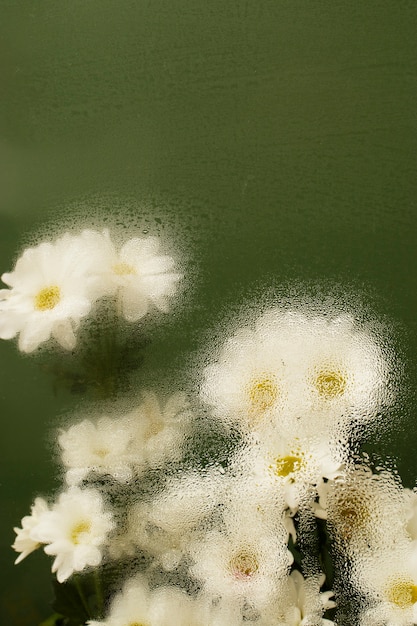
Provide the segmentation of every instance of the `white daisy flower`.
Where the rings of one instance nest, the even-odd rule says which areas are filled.
[[[324,478],[328,479],[336,477],[340,473],[343,460],[327,441],[308,438],[297,438],[287,439],[283,437],[271,436],[269,441],[254,436],[247,439],[246,444],[238,453],[233,463],[234,471],[244,476],[248,471],[267,490],[279,490],[280,496],[294,515],[300,506],[310,504],[316,497],[318,485],[322,483]]]
[[[255,331],[244,328],[239,330],[225,344],[217,362],[205,368],[205,376],[201,389],[203,399],[212,406],[216,416],[228,422],[238,421],[242,427],[251,429],[264,420],[269,420],[286,409],[287,405],[289,382],[287,378],[288,373],[281,355],[285,350],[285,338],[280,342],[277,337],[267,338],[261,327],[256,327]],[[289,344],[286,349],[290,351]]]
[[[301,393],[307,398],[305,418],[302,426],[307,427],[312,414],[319,415],[325,425],[338,421],[349,424],[353,418],[363,423],[373,418],[384,403],[391,401],[388,391],[389,364],[383,348],[369,330],[359,327],[351,315],[346,314],[330,319],[324,316],[305,319],[299,339],[302,356],[301,363],[303,370]]]
[[[148,520],[150,507],[148,502],[143,502],[132,506],[128,512],[124,532],[112,537],[108,547],[110,557],[117,560],[126,556],[133,557],[140,550],[152,556],[151,568],[160,570],[171,571],[176,570],[186,551],[186,547],[194,533],[188,530],[182,534],[174,533],[168,533]]]
[[[190,471],[184,474],[179,478],[174,478],[169,480],[166,488],[152,500],[148,519],[155,525],[170,533],[181,533],[192,528],[202,519],[210,514],[215,506],[221,502],[227,480],[221,468],[214,468],[203,471]]]
[[[277,587],[285,576],[293,557],[287,549],[287,534],[284,529],[281,534],[274,532],[268,526],[256,523],[244,527],[235,525],[224,533],[214,530],[189,545],[188,550],[193,562],[189,573],[203,584],[203,594],[214,599],[218,598],[225,602],[242,606],[246,601],[257,610],[271,602]]]
[[[21,522],[22,528],[15,527],[14,530],[17,536],[12,547],[15,551],[22,553],[16,558],[15,565],[20,562],[33,551],[40,547],[41,543],[32,537],[32,532],[39,524],[43,515],[48,511],[48,506],[46,501],[42,498],[38,497],[35,500],[31,508],[31,515],[23,518]]]
[[[253,625],[258,623],[247,619],[244,613],[244,608],[239,603],[223,601],[213,601],[212,599],[199,595],[190,607],[190,618],[184,621],[183,626],[244,626]]]
[[[192,413],[189,407],[185,394],[180,392],[172,394],[162,406],[154,392],[147,391],[142,394],[143,402],[126,417],[132,421],[132,427],[134,434],[130,448],[130,451],[134,458],[134,466],[137,472],[141,472],[146,467],[160,467],[168,456],[171,462],[180,459],[182,454],[182,446],[189,427]]]
[[[125,584],[122,591],[116,596],[112,602],[107,620],[101,621],[88,621],[89,626],[181,626],[209,626],[208,622],[204,621],[198,606],[195,601],[184,592],[174,587],[161,587],[150,590],[144,576],[138,575]]]
[[[286,544],[290,535],[296,540],[295,526],[292,519],[288,513],[288,505],[285,499],[284,490],[279,488],[274,480],[271,480],[269,473],[265,475],[258,471],[257,459],[252,466],[254,460],[250,453],[247,458],[244,453],[233,461],[230,466],[231,477],[224,484],[224,493],[221,499],[224,522],[227,528],[256,525],[268,527],[271,532],[281,535]]]
[[[322,618],[324,611],[335,607],[336,603],[331,599],[334,595],[332,591],[320,592],[320,588],[324,582],[324,576],[309,578],[305,579],[299,571],[294,570],[287,578],[283,586],[277,603],[271,606],[268,611],[262,615],[258,626],[306,626],[309,624],[317,624],[317,626],[333,626],[335,622]]]
[[[63,582],[71,576],[74,571],[80,571],[89,566],[98,566],[102,559],[102,550],[107,540],[108,535],[115,525],[112,514],[104,509],[103,499],[99,492],[93,489],[82,490],[76,487],[71,487],[67,492],[63,492],[50,510],[42,514],[37,525],[31,532],[32,538],[40,543],[47,544],[44,549],[47,554],[56,556],[52,568],[52,572],[57,572],[57,578],[59,582]]]
[[[264,314],[250,327],[240,329],[225,343],[216,363],[207,367],[201,389],[203,399],[211,405],[216,415],[227,421],[237,421],[246,429],[262,429],[263,424],[278,423],[290,433],[296,425],[307,435],[326,430],[337,421],[349,422],[353,415],[363,421],[373,417],[382,403],[388,400],[387,387],[388,365],[382,349],[370,332],[357,326],[352,318],[346,315],[333,318],[313,316],[307,313],[291,312],[274,309]]]
[[[190,533],[211,514],[213,510],[221,501],[227,479],[220,468],[203,472],[191,471],[180,477],[169,479],[166,488],[158,494],[150,501],[141,502],[132,506],[128,515],[128,528],[124,542],[129,538],[127,545],[135,545],[148,552],[152,553],[165,569],[170,570],[176,567],[184,554],[190,538]]]
[[[417,492],[414,490],[404,489],[404,493],[406,504],[406,516],[407,524],[406,529],[409,536],[413,541],[417,541]]]
[[[374,474],[367,466],[359,465],[348,468],[336,478],[318,486],[320,512],[317,516],[327,518],[330,531],[338,548],[353,555],[367,554],[391,549],[396,543],[408,540],[406,528],[408,505],[407,493],[388,471]]]
[[[30,352],[52,337],[65,349],[72,350],[76,343],[75,332],[81,319],[89,313],[93,302],[99,296],[96,257],[88,248],[81,237],[72,236],[67,233],[54,243],[43,243],[36,247],[26,249],[18,260],[13,272],[3,274],[2,279],[11,289],[0,290],[0,338],[9,339],[19,334],[18,348],[24,352]]]
[[[368,599],[368,607],[361,613],[361,626],[369,626],[373,624],[386,624],[390,626],[409,626],[417,623],[417,553],[414,542],[404,542],[399,546],[391,550],[383,550],[376,556],[368,559],[366,554],[358,556],[352,563],[352,570],[351,577],[359,592]]]
[[[131,419],[127,418],[111,419],[105,415],[95,422],[85,420],[72,426],[67,431],[62,431],[57,440],[62,450],[62,462],[67,469],[66,480],[69,485],[79,484],[92,471],[101,474],[108,474],[121,481],[128,481],[132,476],[132,456],[129,452],[129,448],[134,436]]]
[[[171,257],[159,254],[160,241],[157,237],[133,238],[124,243],[119,251],[110,238],[108,229],[101,232],[87,230],[82,232],[82,237],[101,257],[101,267],[100,272],[104,290],[108,295],[117,294],[121,313],[128,322],[136,322],[148,313],[150,303],[163,312],[167,312],[169,307],[169,299],[175,294],[177,282],[181,279],[182,275],[173,271],[175,263]]]
[[[169,454],[171,460],[181,457],[181,447],[189,424],[191,413],[188,407],[185,394],[178,392],[169,397],[164,406],[161,406],[155,393],[148,391],[142,393],[143,401],[136,409],[116,419],[104,416],[95,421],[86,420],[72,426],[66,431],[62,431],[57,440],[62,450],[62,461],[67,468],[66,479],[68,484],[73,485],[78,484],[92,471],[102,474],[108,474],[123,482],[132,478],[134,471],[141,472],[147,467],[156,467],[162,464]]]

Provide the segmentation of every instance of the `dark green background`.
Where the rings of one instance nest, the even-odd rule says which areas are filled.
[[[167,369],[202,346],[201,334],[214,327],[232,305],[267,287],[295,281],[326,281],[358,287],[379,316],[389,316],[397,330],[398,350],[403,351],[411,389],[416,389],[417,305],[416,104],[417,4],[412,0],[368,0],[361,2],[330,0],[68,0],[0,0],[0,270],[10,270],[24,235],[38,229],[43,221],[81,211],[92,197],[108,211],[125,203],[158,218],[196,272],[185,306],[155,339],[148,366]],[[64,394],[52,395],[50,380],[30,358],[22,359],[12,342],[1,342],[1,428],[1,621],[7,625],[34,624],[48,612],[50,560],[40,553],[13,568],[12,528],[28,511],[34,495],[53,489],[55,468],[47,434],[72,402]],[[395,456],[405,483],[412,487],[417,470],[415,451],[417,432],[413,411],[406,409],[407,423],[380,446],[383,453]]]

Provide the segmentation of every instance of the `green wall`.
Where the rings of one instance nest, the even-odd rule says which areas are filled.
[[[150,232],[163,232],[173,242],[190,278],[180,310],[155,333],[146,368],[162,377],[201,348],[212,330],[243,301],[287,293],[293,283],[347,288],[390,325],[407,374],[400,425],[374,444],[381,454],[396,457],[405,484],[412,486],[417,475],[415,452],[417,427],[413,412],[417,373],[417,287],[416,104],[417,3],[405,0],[350,2],[343,0],[145,0],[0,0],[0,270],[9,270],[27,235],[52,222],[81,220],[91,206],[105,214],[127,215]],[[21,358],[12,342],[0,345],[2,422],[1,453],[1,617],[8,626],[34,624],[48,613],[50,561],[43,555],[34,555],[18,567],[13,567],[12,528],[28,510],[35,494],[45,494],[58,485],[49,434],[75,400],[62,392],[53,395],[51,380],[32,358]]]

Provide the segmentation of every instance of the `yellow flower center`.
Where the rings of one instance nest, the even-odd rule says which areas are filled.
[[[263,412],[273,407],[276,402],[279,395],[279,389],[276,383],[274,376],[270,375],[264,375],[251,381],[248,390],[248,394],[251,406],[254,411]]]
[[[123,262],[119,263],[118,263],[113,266],[113,271],[116,275],[120,276],[137,274],[135,269],[132,265]]]
[[[399,579],[393,581],[386,591],[388,600],[400,608],[406,608],[411,606],[417,602],[417,587],[412,580]]]
[[[41,311],[52,310],[59,302],[61,298],[61,294],[59,286],[49,286],[51,287],[46,287],[40,290],[34,299],[34,305],[36,310]]]
[[[134,621],[136,622],[131,622],[126,626],[145,626],[147,625],[141,622],[138,622]]]
[[[231,560],[229,564],[229,568],[236,579],[241,580],[246,580],[252,577],[257,572],[259,568],[259,564],[256,555],[246,550],[242,550],[235,555]]]
[[[88,533],[91,528],[91,522],[88,520],[82,520],[74,525],[71,530],[70,535],[70,539],[74,545],[78,545],[80,541],[80,536],[84,533]]]
[[[369,517],[369,512],[367,508],[364,504],[353,498],[351,501],[346,500],[339,503],[337,512],[338,522],[338,530],[342,538],[347,541],[351,540],[354,534],[359,531],[362,531],[366,528]]]
[[[320,371],[314,381],[314,385],[320,396],[326,399],[332,399],[342,395],[345,392],[347,380],[345,375],[339,370],[324,369]]]
[[[101,449],[97,449],[94,451],[95,455],[102,459],[103,459],[109,454],[109,450],[105,448],[99,448]]]
[[[275,462],[275,464],[272,468],[276,476],[285,478],[286,477],[297,472],[301,469],[303,464],[303,460],[301,456],[289,455],[282,457],[278,457]]]

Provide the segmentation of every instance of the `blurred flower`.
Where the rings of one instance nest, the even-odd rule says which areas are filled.
[[[181,392],[173,393],[163,405],[158,399],[155,393],[150,391],[142,392],[143,401],[138,407],[130,412],[126,418],[131,420],[133,435],[130,451],[134,459],[134,466],[137,472],[143,471],[145,467],[160,467],[168,457],[172,461],[178,460],[182,454],[182,446],[186,434],[190,426],[191,411],[185,394]]]
[[[417,492],[414,490],[404,489],[406,512],[407,527],[406,528],[408,534],[413,541],[417,541]]]
[[[103,291],[110,295],[117,294],[122,314],[125,319],[130,322],[136,322],[148,312],[150,302],[162,312],[168,312],[168,300],[175,292],[177,282],[182,278],[181,274],[172,271],[174,267],[174,260],[167,255],[158,256],[160,241],[157,237],[139,238],[133,238],[124,243],[119,252],[112,241],[108,229],[101,232],[87,230],[82,232],[82,237],[101,259],[100,275],[103,283]]]
[[[168,455],[173,460],[181,457],[181,446],[190,421],[191,412],[188,407],[185,394],[179,392],[171,395],[162,407],[155,393],[150,391],[144,391],[142,403],[128,413],[113,419],[104,415],[96,421],[85,420],[60,433],[58,441],[62,451],[62,461],[67,468],[66,479],[69,485],[79,484],[91,472],[110,475],[122,482],[131,479],[135,471],[141,473],[148,467],[156,467],[162,465]]]
[[[173,587],[159,587],[150,591],[146,580],[143,575],[139,575],[131,579],[124,585],[123,589],[112,601],[108,617],[105,621],[88,621],[89,626],[138,626],[142,625],[163,626],[189,626],[198,625],[205,626],[205,622],[199,621],[197,612],[198,606],[185,592]]]
[[[253,330],[245,328],[239,329],[234,336],[227,340],[216,363],[205,368],[204,379],[201,389],[203,399],[213,407],[215,415],[226,421],[238,421],[243,429],[253,429],[263,420],[269,421],[287,409],[289,381],[287,377],[288,372],[282,359],[283,346],[277,341],[277,337],[267,337],[262,328],[258,326]]]
[[[152,500],[150,510],[150,522],[168,532],[180,534],[194,527],[200,520],[209,515],[215,506],[221,502],[226,480],[223,473],[217,468],[211,468],[203,472],[190,471],[168,481],[167,487]]]
[[[285,576],[292,561],[292,555],[287,549],[288,535],[283,526],[281,533],[272,531],[268,525],[260,523],[256,516],[253,521],[246,519],[243,526],[240,520],[226,528],[226,532],[211,531],[188,546],[188,551],[194,563],[190,568],[190,574],[202,583],[204,595],[214,599],[219,598],[231,604],[248,602],[258,610],[271,602],[277,587]]]
[[[120,539],[116,539],[116,545],[110,548],[111,552],[117,556],[117,547],[121,553],[131,551],[130,545],[135,545],[143,550],[152,554],[161,564],[164,569],[171,570],[175,568],[185,553],[187,544],[195,535],[195,529],[204,524],[204,520],[209,517],[215,507],[221,503],[227,480],[220,469],[216,468],[204,472],[192,471],[186,473],[179,478],[169,478],[166,488],[149,501],[140,502],[132,506],[128,514],[128,526],[126,535]]]
[[[44,550],[47,554],[56,556],[51,572],[57,572],[57,578],[59,582],[63,582],[71,576],[74,571],[80,571],[89,566],[98,566],[102,559],[102,549],[109,533],[115,527],[112,514],[105,511],[103,499],[98,491],[91,489],[82,490],[76,487],[72,487],[68,491],[61,494],[58,500],[49,511],[43,513],[31,534],[34,539],[46,545]]]
[[[417,552],[414,542],[405,541],[391,549],[383,550],[371,559],[366,553],[357,555],[351,566],[351,577],[358,590],[366,599],[367,608],[361,613],[360,626],[376,626],[382,624],[386,624],[390,626],[409,626],[417,623]]]
[[[330,626],[334,624],[333,621],[322,618],[324,611],[336,606],[335,602],[331,600],[334,594],[330,591],[320,593],[320,588],[324,582],[324,575],[317,577],[305,579],[299,571],[294,570],[287,578],[281,592],[276,604],[271,605],[269,611],[264,614],[259,622],[259,626],[306,626],[310,624],[314,624],[318,626]]]
[[[272,309],[256,320],[251,327],[241,328],[225,342],[216,362],[206,368],[201,389],[203,399],[212,405],[216,415],[227,421],[238,421],[244,429],[261,430],[270,423],[277,424],[288,433],[317,434],[340,422],[349,424],[352,419],[369,420],[388,398],[387,385],[388,365],[381,348],[369,332],[358,327],[351,316],[347,315],[330,318],[326,316],[313,316],[308,313]]]
[[[392,400],[388,393],[389,364],[386,353],[369,329],[359,326],[351,315],[345,314],[333,318],[326,316],[306,317],[301,326],[298,342],[301,357],[298,365],[302,383],[302,394],[307,398],[306,409],[301,418],[302,427],[317,432],[317,422],[321,418],[323,428],[329,427],[336,422],[338,428],[355,420],[365,423],[376,416],[381,407]],[[311,423],[312,414],[318,417]]]
[[[222,517],[227,528],[232,528],[236,525],[249,527],[253,525],[267,528],[273,533],[282,536],[284,543],[288,543],[289,534],[295,541],[296,533],[293,520],[289,513],[284,491],[278,487],[275,481],[271,479],[269,473],[263,473],[258,472],[258,460],[253,458],[257,455],[246,454],[244,449],[230,464],[230,471],[231,477],[225,483],[221,500],[222,504]]]
[[[12,547],[14,550],[21,553],[16,560],[15,565],[20,562],[33,551],[39,547],[42,543],[32,538],[32,531],[36,529],[41,520],[43,515],[48,511],[48,506],[46,502],[43,498],[38,497],[35,500],[31,508],[31,515],[23,518],[21,522],[23,528],[13,528],[17,536]]]
[[[327,518],[329,531],[338,550],[351,555],[372,554],[377,555],[383,551],[392,549],[393,545],[409,540],[406,527],[409,502],[408,491],[403,489],[395,478],[390,472],[384,471],[379,474],[373,474],[370,468],[364,465],[349,466],[334,479],[319,485],[318,489],[320,510],[315,512],[318,517]]]
[[[124,418],[112,419],[105,416],[98,419],[96,423],[86,420],[72,426],[66,431],[61,432],[58,438],[59,445],[62,449],[62,459],[64,466],[68,468],[66,475],[66,480],[69,485],[77,485],[92,471],[99,474],[108,474],[121,481],[128,481],[132,476],[132,456],[129,452],[129,447],[134,436],[131,420]]]
[[[333,448],[329,441],[310,438],[296,438],[288,439],[279,436],[279,432],[271,432],[269,438],[265,437],[261,439],[255,435],[248,437],[233,462],[233,471],[243,476],[252,475],[254,480],[266,491],[276,490],[294,515],[299,507],[313,501],[317,494],[317,487],[322,483],[324,478],[328,479],[336,477],[341,471],[343,459]]]
[[[72,350],[76,343],[74,331],[78,327],[80,320],[88,314],[94,301],[99,294],[97,290],[96,257],[85,245],[82,237],[71,236],[67,233],[53,243],[43,243],[33,248],[26,249],[18,260],[13,272],[2,274],[2,280],[11,287],[0,291],[0,338],[9,339],[19,334],[18,348],[24,352],[30,352],[52,337],[65,349]]]

